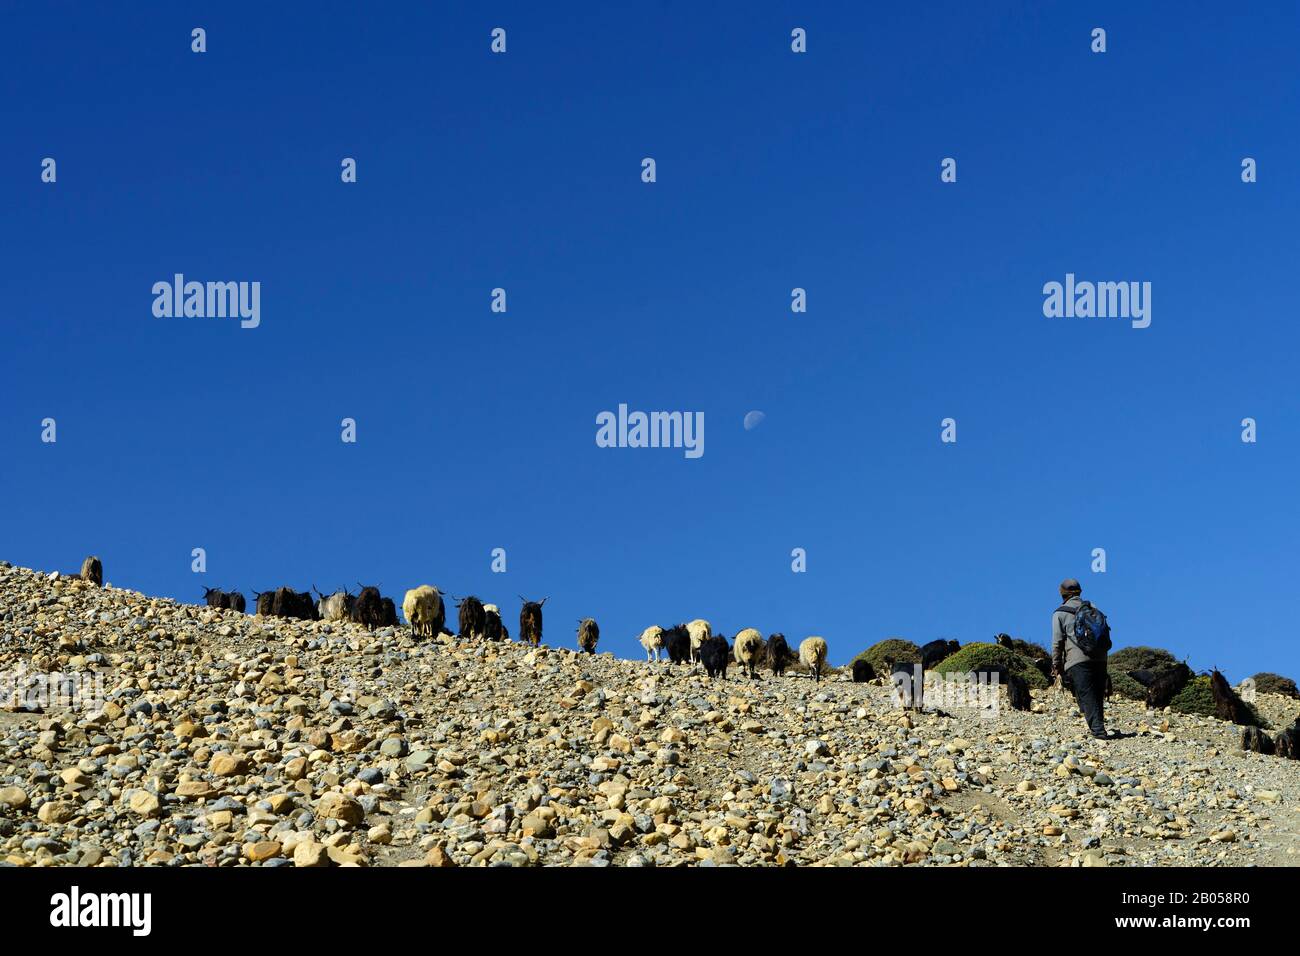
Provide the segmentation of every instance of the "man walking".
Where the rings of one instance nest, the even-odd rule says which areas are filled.
[[[1059,589],[1063,603],[1052,615],[1052,656],[1054,677],[1063,677],[1071,689],[1093,737],[1108,740],[1103,711],[1103,695],[1107,679],[1106,656],[1110,647],[1109,628],[1104,615],[1081,598],[1081,586],[1077,580],[1070,578],[1062,582]]]

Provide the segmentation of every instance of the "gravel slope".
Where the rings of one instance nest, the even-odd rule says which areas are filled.
[[[105,698],[97,707],[0,708],[0,860],[12,865],[879,865],[1297,865],[1300,848],[1300,763],[1239,752],[1238,729],[1213,719],[1149,713],[1130,701],[1112,701],[1111,725],[1133,736],[1104,743],[1090,739],[1068,701],[1042,693],[1033,713],[965,709],[907,717],[893,708],[886,687],[805,678],[710,681],[681,667],[575,654],[569,631],[547,630],[552,647],[412,640],[405,629],[368,632],[354,626],[260,618],[186,605],[0,564],[0,672],[100,674]],[[1278,727],[1295,719],[1300,703],[1262,695],[1258,707]]]

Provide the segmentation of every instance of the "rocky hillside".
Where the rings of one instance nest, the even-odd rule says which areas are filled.
[[[1107,742],[1092,741],[1068,703],[1050,691],[1036,695],[1035,713],[966,710],[906,717],[892,707],[887,687],[794,677],[714,682],[679,667],[573,653],[571,628],[548,629],[550,648],[412,640],[407,631],[259,618],[202,608],[0,564],[0,675],[30,686],[33,674],[60,672],[75,680],[90,702],[9,698],[0,712],[0,859],[16,865],[686,865],[1296,865],[1300,764],[1238,751],[1238,729],[1212,719],[1146,712],[1135,703],[1113,700],[1111,725],[1134,736]],[[1261,696],[1260,711],[1278,726],[1294,720],[1295,701]]]

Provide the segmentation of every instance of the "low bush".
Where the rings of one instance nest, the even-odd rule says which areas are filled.
[[[891,670],[891,664],[895,662],[915,663],[921,660],[919,647],[915,643],[899,638],[888,638],[873,645],[857,656],[854,660],[866,660],[872,667],[876,676],[887,676]]]
[[[1031,688],[1047,688],[1048,681],[1031,658],[999,645],[990,643],[972,643],[966,645],[936,666],[935,670],[940,673],[978,671],[992,664],[1002,664],[1011,673],[1023,678]]]
[[[1158,671],[1175,664],[1179,661],[1172,653],[1164,649],[1144,646],[1123,647],[1108,656],[1108,666],[1125,673],[1136,670],[1147,670]]]

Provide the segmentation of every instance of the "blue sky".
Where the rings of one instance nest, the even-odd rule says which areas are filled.
[[[1297,187],[1296,7],[1266,4],[1229,17],[1213,4],[899,4],[644,4],[638,5],[314,4],[310,12],[264,4],[8,5],[0,31],[3,347],[0,351],[0,557],[30,567],[71,569],[95,551],[114,584],[194,601],[205,585],[245,589],[379,583],[391,594],[423,582],[501,604],[514,633],[520,595],[546,597],[547,642],[571,644],[578,616],[598,618],[603,648],[634,656],[641,628],[704,616],[731,636],[742,627],[826,637],[836,664],[885,636],[987,640],[998,630],[1046,641],[1059,579],[1071,574],[1110,616],[1117,644],[1161,645],[1238,679],[1262,669],[1295,673],[1296,478],[1300,432],[1294,375]],[[1152,323],[1043,317],[1042,285],[1065,277],[1152,282]],[[618,407],[705,412],[705,453],[596,447],[595,416]],[[179,272],[191,279],[260,281],[261,323],[153,316],[151,286]],[[791,28],[808,30],[808,54],[790,52]],[[791,288],[807,288],[808,313],[790,312]],[[489,32],[506,28],[508,53],[491,55]],[[341,158],[357,158],[358,182],[340,182]],[[939,162],[957,158],[958,182],[941,184]],[[207,549],[208,574],[190,572],[192,548]],[[942,418],[957,419],[957,444],[940,443]],[[357,419],[358,443],[340,441],[341,418]],[[1245,416],[1258,419],[1258,443],[1239,440]],[[189,52],[194,26],[207,29],[207,53]],[[1107,53],[1089,52],[1094,26],[1107,29]],[[1258,160],[1259,182],[1240,182],[1245,156]],[[44,417],[57,419],[58,443],[40,442]],[[1094,547],[1107,549],[1107,572],[1089,573]],[[58,182],[39,181],[45,156],[57,159]],[[509,312],[488,309],[496,286],[507,289]],[[658,182],[640,182],[645,156],[656,158]],[[807,549],[807,573],[791,573],[794,547]],[[490,571],[496,547],[507,549],[508,573]],[[751,432],[740,424],[752,408],[768,417]]]

